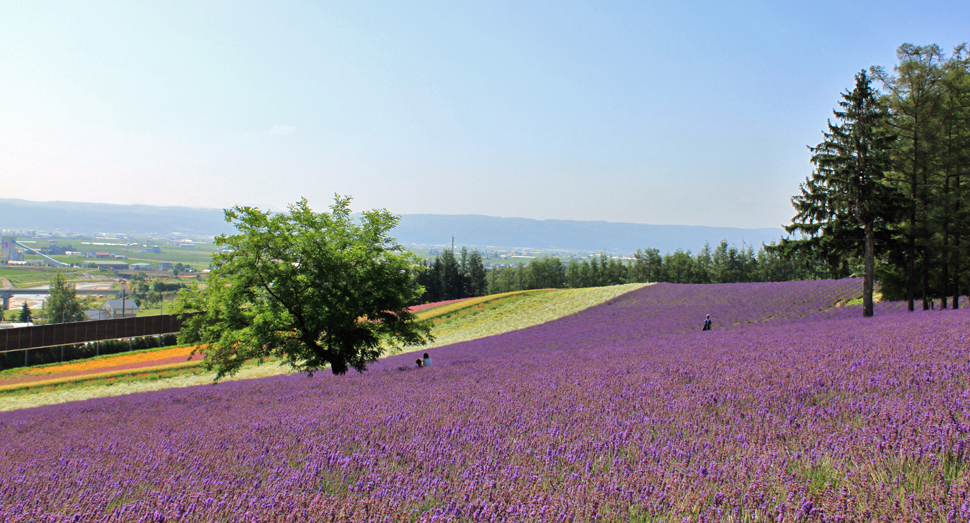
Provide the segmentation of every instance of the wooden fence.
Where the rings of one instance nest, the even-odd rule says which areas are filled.
[[[177,315],[160,315],[46,325],[5,329],[0,329],[0,353],[105,340],[177,333],[182,327]]]

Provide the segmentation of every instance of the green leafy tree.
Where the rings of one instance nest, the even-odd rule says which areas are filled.
[[[385,210],[365,211],[359,219],[351,217],[350,198],[337,195],[328,213],[313,213],[305,199],[291,205],[285,213],[264,212],[255,208],[238,206],[225,211],[226,220],[239,231],[235,234],[216,237],[218,252],[213,255],[212,270],[203,288],[195,285],[181,292],[174,310],[184,319],[179,343],[196,343],[205,348],[207,368],[217,370],[216,380],[235,373],[246,360],[277,356],[297,370],[311,374],[329,364],[333,374],[344,374],[351,367],[361,372],[384,353],[403,345],[420,345],[431,339],[429,326],[408,311],[407,305],[424,291],[413,283],[416,258],[388,236],[399,220]],[[199,310],[198,316],[184,314]]]
[[[44,303],[43,312],[50,324],[84,321],[88,319],[81,302],[76,293],[76,285],[67,281],[67,279],[61,271],[57,271],[52,277],[49,284],[49,294]]]
[[[157,306],[161,303],[162,299],[161,293],[155,291],[151,291],[145,294],[145,299],[149,307],[153,307]]]

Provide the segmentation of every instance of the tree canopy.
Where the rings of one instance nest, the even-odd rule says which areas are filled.
[[[51,278],[49,285],[49,294],[43,305],[43,311],[48,323],[54,324],[84,321],[88,318],[76,293],[76,285],[68,282],[63,273],[58,270]]]
[[[801,239],[783,241],[783,245],[843,255],[863,252],[864,264],[863,316],[873,316],[873,303],[876,225],[891,221],[892,209],[902,201],[893,187],[887,182],[886,175],[890,167],[890,149],[896,137],[888,130],[888,113],[878,102],[869,77],[864,70],[856,75],[856,88],[842,94],[841,109],[833,111],[839,123],[829,122],[822,142],[811,150],[815,171],[800,187],[801,194],[791,199],[797,213],[791,225],[786,227],[787,232],[800,232],[805,236]]]
[[[442,253],[436,256],[433,261],[429,260],[422,261],[416,280],[426,290],[419,300],[424,303],[486,295],[487,288],[487,274],[481,255],[477,250],[470,252],[464,246],[458,259],[452,249],[447,249]]]
[[[956,47],[948,58],[939,46],[903,44],[897,50],[898,63],[890,70],[872,66],[871,75],[882,86],[882,92],[865,89],[864,98],[859,86],[841,102],[843,110],[835,113],[842,123],[829,127],[825,142],[812,150],[816,171],[801,187],[802,194],[792,198],[797,213],[788,232],[799,231],[811,241],[782,242],[782,254],[813,248],[815,256],[824,256],[831,266],[858,267],[863,245],[878,246],[877,253],[864,264],[866,274],[874,273],[884,299],[907,299],[909,310],[914,310],[916,299],[921,300],[923,310],[933,307],[937,298],[942,308],[959,306],[958,296],[965,295],[970,266],[965,260],[970,252],[970,215],[966,205],[970,159],[970,63],[966,43]],[[862,178],[853,173],[865,173],[864,165],[871,166],[870,174]],[[856,132],[868,126],[873,130],[868,136]],[[874,100],[858,103],[870,95]],[[852,202],[869,202],[861,207]],[[870,149],[858,148],[868,142]],[[862,110],[871,105],[872,113]]]
[[[234,374],[246,360],[277,356],[297,370],[310,373],[329,365],[334,374],[343,374],[351,367],[361,372],[388,350],[424,343],[431,338],[429,325],[419,322],[406,306],[425,291],[413,281],[417,259],[388,236],[399,220],[385,210],[366,211],[357,219],[351,215],[350,198],[337,195],[328,213],[313,213],[305,198],[289,206],[288,212],[272,213],[241,205],[225,211],[225,217],[239,232],[220,236],[214,241],[220,250],[213,255],[212,268],[204,287],[196,285],[181,291],[174,311],[184,318],[179,343],[198,343],[207,354],[206,367],[217,370],[217,379]]]
[[[25,299],[18,318],[21,323],[27,323],[31,321],[32,316],[32,312],[29,307],[29,306]]]

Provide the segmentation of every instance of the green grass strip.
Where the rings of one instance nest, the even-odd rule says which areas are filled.
[[[576,313],[642,287],[646,284],[628,284],[614,286],[576,289],[520,291],[477,298],[422,312],[434,313],[423,318],[435,322],[432,332],[436,341],[424,346],[408,347],[402,352],[412,352],[504,333],[533,326]]]

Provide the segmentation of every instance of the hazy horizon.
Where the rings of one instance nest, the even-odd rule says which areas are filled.
[[[970,4],[946,1],[917,4],[898,2],[833,2],[781,5],[758,3],[513,2],[480,4],[361,2],[346,5],[305,2],[204,3],[178,1],[162,3],[91,2],[7,3],[0,5],[0,159],[2,196],[27,200],[158,205],[218,209],[247,204],[279,211],[305,195],[314,209],[325,210],[335,193],[354,196],[354,211],[383,207],[396,214],[456,214],[623,223],[767,228],[788,223],[794,213],[788,201],[811,170],[807,145],[817,144],[832,110],[859,70],[878,65],[891,69],[900,43],[938,44],[946,51],[970,38]]]

